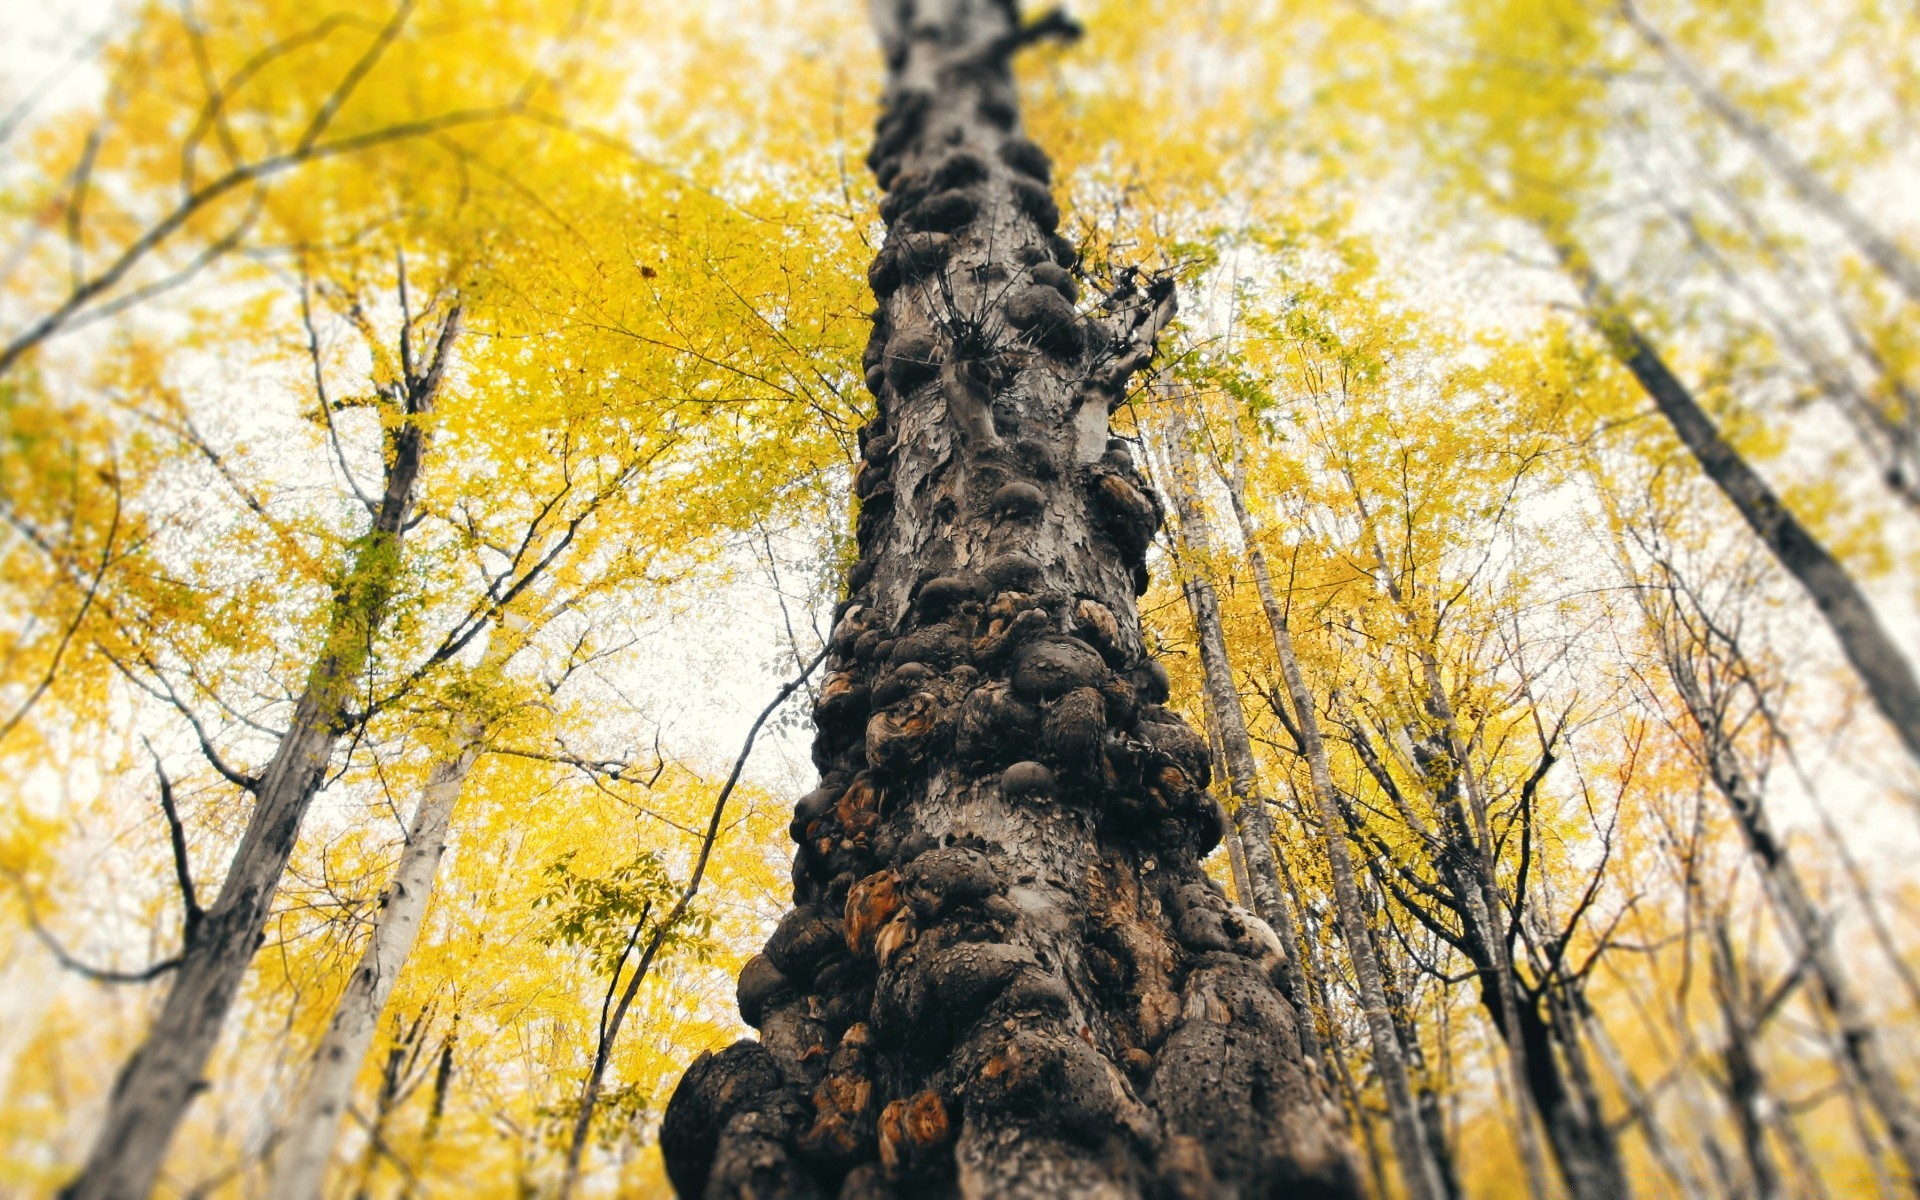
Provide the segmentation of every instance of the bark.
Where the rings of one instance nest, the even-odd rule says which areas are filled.
[[[435,875],[446,846],[452,813],[472,766],[480,755],[480,723],[467,723],[462,746],[434,763],[417,801],[406,842],[371,937],[336,1007],[328,1028],[314,1056],[312,1070],[278,1156],[270,1193],[279,1200],[318,1200],[331,1152],[362,1065],[393,987],[413,947],[430,901]]]
[[[460,325],[457,307],[443,326],[431,365],[422,375],[405,379],[400,399],[410,419],[397,423],[389,439],[385,488],[367,534],[359,540],[346,578],[338,589],[325,638],[288,727],[268,765],[251,788],[256,800],[216,901],[207,909],[183,952],[159,1016],[116,1082],[105,1118],[81,1174],[61,1192],[74,1200],[143,1200],[151,1191],[169,1143],[192,1098],[207,1085],[200,1077],[264,932],[272,902],[307,809],[323,778],[343,729],[347,706],[381,624],[398,574],[401,551],[427,448],[427,426],[418,419],[430,412]]]
[[[1058,235],[1045,155],[1021,135],[1009,57],[1034,35],[1071,30],[1057,15],[1023,30],[1007,0],[879,0],[874,13],[890,72],[873,165],[891,232],[870,276],[881,302],[867,361],[879,416],[863,430],[857,560],[831,636],[829,670],[815,712],[821,786],[796,805],[795,906],[739,978],[741,1014],[761,1035],[695,1061],[667,1106],[660,1137],[668,1174],[681,1196],[1355,1196],[1358,1188],[1343,1120],[1303,1060],[1295,1012],[1275,981],[1283,959],[1270,930],[1209,883],[1199,860],[1221,842],[1226,818],[1210,794],[1207,742],[1166,709],[1166,673],[1144,655],[1135,604],[1160,506],[1107,421],[1172,311],[1171,283],[1123,273],[1093,315],[1076,310],[1075,252]]]
[[[1914,1191],[1920,1192],[1920,1112],[1892,1066],[1878,1032],[1853,988],[1848,969],[1834,944],[1830,921],[1809,892],[1785,844],[1774,831],[1762,794],[1748,775],[1685,650],[1674,642],[1671,631],[1663,631],[1668,670],[1683,704],[1701,737],[1701,750],[1709,777],[1727,802],[1795,949],[1804,955],[1822,1001],[1838,1027],[1840,1051],[1883,1123]]]
[[[1583,250],[1567,237],[1547,229],[1549,240],[1581,292],[1591,314],[1616,356],[1635,377],[1703,469],[1786,570],[1793,575],[1817,607],[1875,703],[1911,756],[1920,761],[1920,686],[1907,659],[1847,570],[1785,505],[1757,471],[1721,435],[1716,424],[1609,293]]]
[[[1758,1023],[1747,1002],[1745,980],[1736,963],[1723,919],[1715,922],[1710,932],[1713,990],[1726,1036],[1720,1055],[1724,1077],[1719,1081],[1739,1133],[1754,1200],[1779,1200],[1783,1193],[1781,1172],[1768,1138],[1770,1101],[1757,1057]]]

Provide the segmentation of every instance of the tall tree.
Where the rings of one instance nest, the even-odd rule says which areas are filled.
[[[359,1072],[400,972],[412,950],[433,893],[435,875],[448,843],[454,809],[470,772],[485,747],[486,713],[476,705],[454,715],[454,738],[429,769],[408,824],[406,840],[391,881],[382,895],[374,930],[337,1003],[326,1032],[313,1055],[312,1071],[288,1126],[286,1145],[276,1157],[275,1193],[285,1200],[318,1200],[327,1165]],[[475,674],[484,675],[501,670],[519,648],[525,632],[504,622],[494,632]],[[513,624],[528,625],[523,617]]]
[[[1286,992],[1298,1010],[1308,1007],[1300,972],[1302,956],[1296,921],[1277,863],[1273,824],[1261,792],[1254,753],[1228,653],[1218,597],[1211,576],[1211,531],[1202,509],[1186,420],[1176,399],[1169,404],[1167,438],[1168,479],[1178,523],[1176,540],[1184,576],[1182,587],[1194,624],[1201,661],[1206,703],[1234,807],[1231,814],[1240,840],[1248,884],[1243,899],[1276,931],[1291,960]],[[1302,1047],[1309,1055],[1320,1054],[1311,1020],[1301,1022]]]
[[[1655,561],[1652,580],[1636,592],[1681,705],[1699,735],[1695,748],[1705,773],[1726,802],[1785,931],[1839,1031],[1838,1050],[1883,1123],[1914,1189],[1920,1190],[1920,1113],[1904,1086],[1831,932],[1833,925],[1802,874],[1790,846],[1777,829],[1764,794],[1743,759],[1730,718],[1741,693],[1754,687],[1739,659],[1737,642],[1715,623],[1668,562]],[[1729,1071],[1751,1091],[1760,1086],[1735,1029],[1738,1013],[1729,1008]],[[1745,1120],[1745,1096],[1736,1106]]]
[[[361,673],[378,637],[402,567],[402,551],[428,450],[430,417],[460,331],[461,308],[450,300],[430,349],[416,359],[404,325],[399,354],[403,369],[382,397],[390,410],[382,493],[341,577],[323,642],[311,665],[301,698],[267,765],[241,784],[256,800],[218,896],[202,915],[183,873],[182,884],[189,913],[182,950],[161,1012],[116,1082],[107,1114],[82,1173],[63,1193],[78,1200],[135,1200],[148,1194],[176,1128],[190,1103],[264,931],[271,905],[304,818],[345,730]]]
[[[1311,694],[1294,658],[1284,622],[1273,628],[1297,736],[1310,769],[1311,788],[1330,869],[1336,920],[1353,965],[1374,1065],[1385,1092],[1395,1155],[1404,1186],[1411,1197],[1439,1200],[1450,1194],[1424,1133],[1410,1078],[1407,1049],[1396,1028],[1356,877]],[[1272,859],[1273,828],[1258,791],[1253,751],[1232,672],[1218,602],[1211,582],[1202,575],[1187,587],[1199,638],[1209,705],[1219,724],[1224,754],[1238,807],[1257,810],[1258,824],[1246,820],[1240,829],[1247,846],[1250,874],[1275,876],[1270,885],[1277,899],[1280,891]],[[1200,496],[1189,423],[1177,398],[1170,403],[1166,442],[1171,488],[1184,547],[1204,560],[1210,556],[1211,534]],[[1278,907],[1270,919],[1292,924],[1292,914]],[[1255,862],[1263,860],[1265,871],[1256,873]],[[1289,935],[1287,943],[1296,948],[1299,940]]]
[[[796,805],[795,907],[740,976],[739,1007],[762,1037],[698,1059],[679,1084],[661,1129],[667,1169],[681,1195],[883,1195],[913,1183],[971,1196],[1353,1194],[1356,1186],[1345,1131],[1299,1048],[1296,1013],[1277,987],[1285,962],[1266,924],[1229,902],[1199,866],[1224,833],[1203,739],[1165,708],[1166,676],[1143,652],[1135,603],[1161,507],[1108,422],[1174,309],[1171,281],[1115,272],[1093,312],[1080,312],[1075,248],[1059,236],[1046,155],[1021,133],[1010,59],[1025,44],[1078,29],[1057,12],[1026,26],[1007,0],[887,0],[873,10],[889,74],[872,165],[891,232],[869,275],[881,303],[866,363],[880,415],[863,430],[857,561],[832,634],[830,671],[815,712],[821,786]]]
[[[1543,230],[1584,298],[1595,324],[1620,362],[1630,371],[1711,480],[1814,603],[1875,704],[1915,760],[1920,762],[1920,679],[1849,570],[1808,528],[1731,442],[1600,279],[1584,249],[1549,224]]]

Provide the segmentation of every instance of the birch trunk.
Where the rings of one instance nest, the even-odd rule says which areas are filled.
[[[1294,652],[1288,627],[1283,620],[1271,629],[1308,768],[1330,868],[1336,914],[1353,962],[1374,1059],[1388,1103],[1395,1153],[1403,1183],[1412,1198],[1438,1200],[1448,1195],[1441,1174],[1428,1149],[1421,1115],[1414,1098],[1404,1053],[1388,1006],[1380,964],[1374,952],[1346,835],[1347,824],[1337,797],[1314,701]]]
[[[890,235],[869,275],[880,303],[866,363],[879,414],[862,432],[856,562],[830,641],[829,672],[815,710],[820,787],[795,806],[795,906],[739,978],[741,1014],[761,1035],[694,1062],[667,1107],[660,1134],[668,1175],[681,1196],[887,1197],[1355,1196],[1358,1188],[1344,1124],[1301,1052],[1295,1011],[1276,983],[1284,959],[1270,931],[1227,900],[1199,865],[1225,834],[1204,739],[1166,708],[1166,672],[1144,654],[1135,604],[1161,508],[1108,420],[1174,309],[1170,281],[1123,274],[1083,313],[1075,249],[1059,236],[1046,156],[1022,134],[1009,59],[1024,43],[1078,31],[1057,13],[1024,27],[1009,0],[876,0],[873,13],[889,75],[873,154]]]
[[[418,797],[402,852],[367,946],[340,999],[313,1060],[310,1075],[278,1153],[270,1191],[275,1200],[318,1200],[341,1120],[347,1112],[360,1069],[377,1032],[379,1019],[414,945],[432,897],[435,877],[447,845],[452,815],[473,766],[483,752],[484,725],[476,716],[458,720],[461,742],[433,764]],[[482,678],[504,667],[526,640],[533,624],[516,614],[504,613],[475,670]]]
[[[1305,684],[1292,643],[1287,612],[1272,581],[1270,568],[1259,542],[1246,497],[1244,464],[1237,455],[1230,469],[1222,473],[1249,561],[1250,568],[1288,688],[1290,702],[1296,710],[1295,719],[1303,749],[1309,756],[1310,772],[1318,769],[1314,784],[1317,803],[1321,795],[1319,779],[1324,775],[1330,789],[1331,775],[1326,757],[1324,736],[1312,707],[1312,694]],[[1529,1161],[1529,1172],[1537,1182],[1544,1174],[1537,1149],[1533,1147],[1531,1129],[1524,1128],[1519,1132],[1523,1155]],[[1430,1159],[1433,1180],[1444,1184],[1446,1173]],[[1328,826],[1327,837],[1334,838],[1334,829],[1345,830],[1346,822],[1342,813],[1336,826]],[[1395,588],[1389,583],[1389,595],[1399,605],[1400,599]],[[1384,765],[1373,765],[1374,774],[1384,776]],[[1436,665],[1429,671],[1429,679],[1438,678]],[[1317,768],[1312,764],[1315,754],[1320,760]],[[1381,558],[1381,569],[1384,576],[1386,563]],[[1508,1026],[1502,1023],[1502,1033],[1508,1033]],[[1307,721],[1311,721],[1312,729],[1309,735]],[[1341,836],[1341,845],[1345,850],[1345,838]],[[1362,755],[1369,752],[1363,744]],[[1588,1195],[1576,1189],[1576,1195]]]
[[[403,850],[372,935],[340,999],[314,1058],[310,1078],[288,1126],[270,1189],[276,1200],[318,1200],[339,1126],[351,1102],[354,1086],[391,992],[415,942],[431,898],[435,874],[446,847],[452,814],[470,771],[480,754],[481,726],[469,722],[461,749],[434,763],[419,796]]]
[[[1300,1023],[1302,1047],[1309,1056],[1319,1060],[1321,1052],[1309,1007],[1312,999],[1300,973],[1305,969],[1295,916],[1281,877],[1273,825],[1258,784],[1257,765],[1227,650],[1217,594],[1211,579],[1211,532],[1194,490],[1195,471],[1183,419],[1175,408],[1170,417],[1167,446],[1170,468],[1170,485],[1179,522],[1177,537],[1184,554],[1184,592],[1197,635],[1203,669],[1205,702],[1219,736],[1220,752],[1234,804],[1232,813],[1254,911],[1275,931],[1288,957],[1286,993],[1303,1018]]]
[[[253,789],[256,801],[220,891],[182,955],[161,1010],[141,1046],[121,1072],[83,1171],[61,1194],[74,1200],[143,1200],[150,1193],[169,1144],[193,1097],[207,1086],[201,1076],[260,941],[305,813],[322,781],[343,728],[343,716],[384,616],[398,573],[405,534],[427,448],[427,427],[420,419],[431,411],[460,322],[457,307],[442,328],[432,365],[423,376],[405,381],[405,419],[391,434],[384,492],[367,534],[360,539],[347,579],[339,591],[324,639],[286,732]]]

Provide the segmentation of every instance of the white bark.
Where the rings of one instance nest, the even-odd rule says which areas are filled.
[[[1377,1073],[1386,1092],[1394,1148],[1404,1186],[1412,1200],[1442,1200],[1449,1193],[1429,1150],[1407,1069],[1406,1056],[1388,1006],[1381,967],[1368,934],[1347,839],[1313,702],[1293,652],[1284,620],[1272,628],[1311,779],[1331,869],[1337,920],[1354,965]],[[1243,769],[1251,775],[1252,753],[1226,659],[1217,606],[1194,606],[1202,622],[1202,639],[1212,647],[1207,666],[1209,695],[1224,691],[1217,701],[1232,712],[1220,714],[1230,769],[1235,765],[1234,730],[1245,749]],[[1205,517],[1194,489],[1195,476],[1186,422],[1176,400],[1172,407],[1167,442],[1173,469],[1170,489],[1180,516],[1182,538],[1204,554],[1208,536]],[[1241,803],[1260,804],[1249,777]],[[1241,779],[1234,779],[1236,795],[1243,791]]]
[[[404,848],[374,930],[314,1056],[311,1075],[289,1125],[270,1191],[277,1200],[318,1200],[341,1119],[350,1104],[355,1083],[397,979],[414,945],[430,901],[436,871],[446,846],[452,813],[472,766],[481,752],[479,723],[468,724],[462,749],[434,763],[419,796]]]
[[[1305,978],[1299,926],[1281,875],[1273,825],[1259,788],[1257,765],[1225,643],[1224,628],[1207,561],[1211,553],[1211,532],[1195,491],[1195,469],[1183,417],[1175,407],[1168,422],[1169,490],[1179,517],[1178,541],[1188,554],[1185,592],[1201,648],[1205,698],[1233,803],[1234,843],[1229,844],[1230,861],[1235,867],[1236,884],[1245,883],[1250,908],[1274,929],[1289,957],[1290,1000],[1298,1007],[1303,1051],[1318,1061],[1322,1054]]]

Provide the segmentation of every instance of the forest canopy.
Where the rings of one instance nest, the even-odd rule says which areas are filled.
[[[25,1196],[728,1195],[744,1118],[708,1095],[760,1068],[804,1110],[753,1109],[789,1195],[989,1194],[983,1128],[1144,1164],[1111,1194],[1224,1195],[1295,1169],[1331,1194],[1414,1197],[1861,1196],[1920,1190],[1920,207],[1920,9],[1890,0],[1078,0],[1061,12],[999,0],[778,0],[96,0],[69,6],[5,0],[0,99],[0,1193]],[[1312,1115],[1256,1138],[1181,1126],[1204,974],[1258,969],[1259,1012],[1284,1011],[1271,1108]],[[943,814],[949,777],[1125,860],[1037,942],[1035,883],[1006,877],[992,831]],[[926,966],[958,921],[1012,965],[961,987]],[[1023,1116],[1010,1046],[1056,1072],[1062,1115]],[[1101,907],[1125,889],[1164,929],[1142,933]]]

